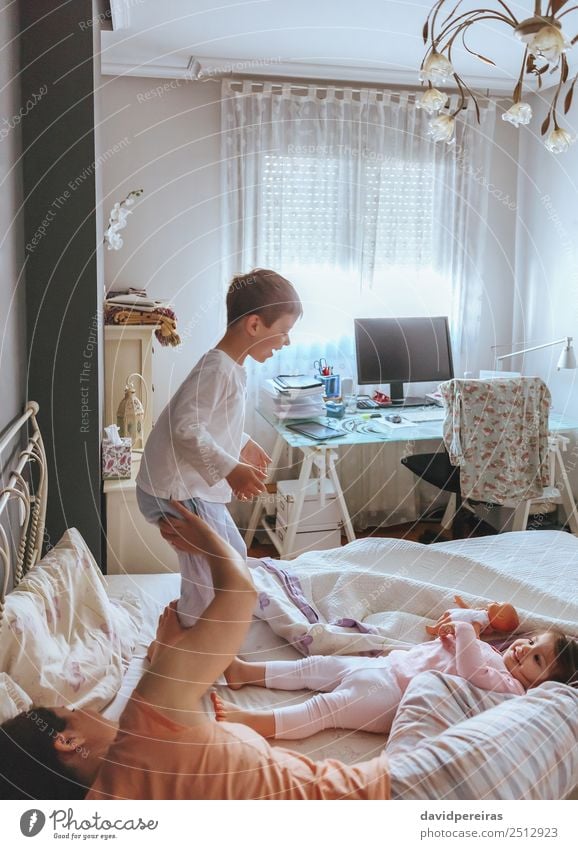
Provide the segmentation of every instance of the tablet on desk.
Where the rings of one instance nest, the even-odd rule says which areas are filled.
[[[322,441],[343,435],[344,431],[339,427],[333,427],[325,425],[313,421],[311,422],[306,422],[290,425],[286,425],[286,429],[307,437],[311,439]]]

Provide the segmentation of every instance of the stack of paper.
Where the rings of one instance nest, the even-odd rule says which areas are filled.
[[[265,380],[262,402],[264,409],[272,413],[281,420],[314,418],[325,415],[326,412],[322,393],[323,385],[314,379],[308,378],[311,385],[293,389],[290,385],[282,389],[277,380]]]

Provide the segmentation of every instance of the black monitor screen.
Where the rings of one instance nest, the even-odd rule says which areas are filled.
[[[358,382],[361,385],[385,383],[396,386],[395,396],[399,394],[399,384],[421,382],[438,382],[453,378],[453,368],[448,321],[447,317],[413,317],[409,318],[368,318],[354,320],[355,330]]]

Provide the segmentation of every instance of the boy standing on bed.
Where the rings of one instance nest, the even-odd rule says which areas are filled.
[[[262,493],[270,456],[244,432],[246,388],[246,373],[243,364],[248,355],[259,363],[269,359],[275,351],[290,344],[289,332],[302,313],[302,304],[292,284],[276,272],[265,269],[255,269],[247,274],[233,277],[227,293],[227,330],[221,341],[201,358],[164,409],[147,441],[136,482],[137,501],[141,512],[147,521],[155,524],[168,515],[177,515],[169,503],[171,499],[179,501],[202,518],[243,556],[247,557],[245,544],[226,506],[233,494],[243,500]],[[178,551],[181,574],[181,594],[177,609],[182,627],[192,626],[215,596],[207,560],[202,554]]]

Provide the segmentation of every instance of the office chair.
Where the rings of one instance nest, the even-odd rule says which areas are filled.
[[[578,536],[578,515],[562,457],[569,441],[565,436],[548,434],[549,390],[540,378],[517,378],[491,381],[450,380],[440,386],[446,409],[444,439],[445,451],[405,457],[401,462],[420,478],[451,495],[441,524],[444,531],[452,527],[456,517],[461,519],[463,508],[472,511],[471,503],[485,503],[514,509],[512,530],[525,530],[531,513],[545,513],[554,505],[563,504],[571,531]]]
[[[463,518],[463,504],[461,494],[459,467],[451,465],[448,452],[444,449],[440,452],[406,456],[401,458],[401,463],[420,479],[436,487],[441,491],[450,493],[450,498],[441,522],[443,531],[451,529],[453,524]]]

